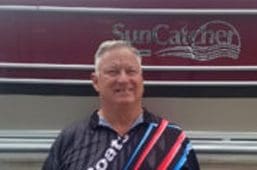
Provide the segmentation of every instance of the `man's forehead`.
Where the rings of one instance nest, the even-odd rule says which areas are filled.
[[[110,60],[107,62],[103,62],[102,65],[103,68],[108,67],[119,67],[123,66],[130,67],[139,67],[141,66],[137,63],[136,59],[134,62],[130,60],[123,60],[119,58],[118,59]]]
[[[127,59],[123,60],[122,57],[118,57],[118,58],[115,59],[115,58],[108,60],[110,58],[106,58],[106,60],[102,62],[101,67],[100,65],[100,69],[106,70],[107,69],[121,69],[119,68],[129,69],[133,68],[134,69],[140,69],[140,65],[136,59],[134,60],[129,60]],[[105,62],[106,61],[108,62]]]
[[[122,48],[117,48],[107,51],[103,54],[102,55],[102,60],[100,64],[100,67],[104,68],[111,67],[117,67],[123,65],[127,67],[136,67],[140,68],[140,63],[137,55],[130,49],[126,47],[120,47]]]

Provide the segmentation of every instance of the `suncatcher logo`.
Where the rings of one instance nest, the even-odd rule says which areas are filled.
[[[129,29],[125,24],[121,23],[114,24],[113,27],[112,32],[115,38],[130,41],[132,44],[137,45],[145,46],[145,49],[140,49],[141,54],[144,56],[174,57],[186,58],[199,61],[207,61],[222,57],[237,59],[239,56],[241,48],[241,41],[239,33],[233,25],[225,21],[218,20],[214,20],[206,23],[202,25],[198,28],[193,30],[189,30],[187,24],[178,30],[173,29],[167,24],[158,24],[153,27],[149,29]],[[153,51],[150,45],[157,45],[160,49]]]

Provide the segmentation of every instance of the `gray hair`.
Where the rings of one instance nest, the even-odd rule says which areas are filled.
[[[134,47],[128,41],[120,40],[105,40],[107,41],[103,41],[99,46],[95,54],[94,59],[95,69],[95,73],[98,73],[99,71],[99,65],[102,57],[104,53],[112,49],[117,48],[125,47],[132,51],[135,55],[140,65],[141,65],[141,63],[142,59],[138,50]]]

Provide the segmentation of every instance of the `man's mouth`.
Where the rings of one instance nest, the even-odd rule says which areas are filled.
[[[125,93],[130,92],[134,89],[130,88],[123,88],[119,89],[116,89],[115,92],[120,93]]]

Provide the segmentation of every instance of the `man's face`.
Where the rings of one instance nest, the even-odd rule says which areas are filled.
[[[142,97],[143,93],[143,80],[142,73],[139,62],[136,57],[135,54],[128,49],[124,47],[120,48],[115,48],[103,54],[102,59],[99,64],[99,75],[94,74],[92,75],[93,85],[96,90],[99,94],[102,102],[110,104],[129,104],[134,103],[141,102]]]

